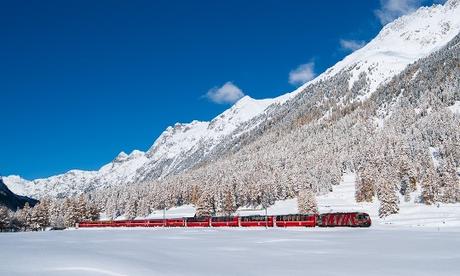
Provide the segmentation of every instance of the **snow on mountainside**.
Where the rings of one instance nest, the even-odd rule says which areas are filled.
[[[367,96],[378,88],[378,86],[391,79],[395,75],[401,72],[411,63],[421,58],[425,57],[444,46],[458,34],[460,29],[460,1],[456,0],[452,0],[443,5],[437,5],[430,7],[422,7],[415,12],[397,19],[385,26],[375,38],[362,48],[354,52],[319,76],[315,81],[324,80],[338,73],[342,70],[351,69],[352,76],[349,81],[350,89],[358,79],[361,73],[366,73],[369,83],[368,91],[363,91],[363,96]]]
[[[209,149],[215,146],[215,142],[229,135],[241,124],[259,115],[271,104],[277,102],[277,99],[255,100],[246,95],[232,107],[221,114],[210,122],[206,122],[194,121],[188,124],[177,124],[173,127],[168,127],[156,141],[152,147],[147,151],[147,155],[153,162],[166,158],[174,158],[183,153],[186,153],[193,149],[198,143],[209,142]]]
[[[230,138],[234,138],[248,131],[257,125],[253,125],[249,128],[240,128],[243,124],[260,115],[266,110],[268,106],[275,104],[282,104],[289,99],[296,95],[300,90],[292,92],[273,99],[255,100],[248,96],[243,97],[233,106],[209,122],[194,121],[188,124],[177,124],[173,127],[168,127],[155,142],[146,154],[150,161],[138,172],[138,180],[144,180],[146,175],[153,171],[158,172],[153,174],[156,178],[165,176],[171,173],[179,167],[184,160],[194,154],[199,153],[201,158],[204,157],[223,141]],[[164,166],[164,162],[167,162],[167,166]]]
[[[110,163],[102,167],[97,171],[92,171],[72,170],[64,174],[54,176],[44,179],[37,179],[33,181],[28,181],[17,176],[4,177],[3,180],[12,191],[18,194],[40,197],[44,196],[59,197],[63,198],[68,196],[85,192],[108,185],[123,184],[132,180],[137,169],[144,164],[147,160],[143,152],[135,150],[129,155],[122,152]]]
[[[4,177],[5,182],[11,190],[16,193],[40,197],[44,196],[63,197],[77,194],[95,189],[112,185],[131,183],[135,181],[139,170],[149,171],[156,170],[160,172],[158,176],[168,175],[168,168],[171,168],[185,156],[194,150],[198,150],[204,144],[209,151],[229,135],[239,135],[243,132],[235,133],[236,129],[242,124],[261,114],[270,105],[283,103],[296,94],[290,93],[273,99],[256,100],[246,96],[241,99],[233,106],[209,122],[194,121],[188,124],[177,124],[173,127],[168,127],[160,136],[146,153],[136,150],[129,155],[122,152],[110,163],[102,167],[97,171],[72,170],[66,173],[48,178],[29,181],[17,176]],[[168,166],[163,166],[164,162],[169,160]]]
[[[366,98],[380,86],[402,71],[410,64],[445,46],[460,30],[460,0],[450,0],[445,4],[422,8],[411,14],[404,16],[385,26],[377,36],[364,47],[354,52],[313,80],[294,91],[274,99],[256,100],[246,96],[229,109],[209,122],[194,121],[188,124],[178,124],[165,130],[146,153],[135,151],[129,155],[122,153],[113,161],[97,171],[89,171],[73,170],[61,175],[30,181],[15,176],[5,177],[4,181],[13,192],[26,195],[38,197],[46,195],[51,196],[64,197],[107,186],[125,184],[164,177],[175,173],[179,173],[205,161],[212,151],[220,145],[231,143],[238,137],[257,127],[256,125],[269,118],[262,116],[269,106],[281,105],[314,84],[320,81],[326,82],[332,77],[347,70],[351,75],[348,83],[350,87],[360,78],[366,76],[368,85],[361,88],[358,98]]]

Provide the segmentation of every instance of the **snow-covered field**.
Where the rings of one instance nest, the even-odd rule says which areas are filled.
[[[171,229],[106,229],[4,234],[0,235],[0,275],[419,275],[459,275],[460,249],[460,234],[454,231],[399,230],[365,229],[263,229],[194,229],[175,228]]]
[[[216,228],[186,229],[182,228],[156,229],[135,228],[123,229],[87,229],[26,233],[0,233],[0,275],[288,275],[449,275],[460,275],[460,204],[434,206],[412,203],[401,203],[401,212],[384,220],[377,217],[378,203],[358,204],[354,202],[354,174],[345,174],[341,184],[331,193],[318,197],[319,211],[364,211],[370,213],[373,220],[373,226],[367,229],[335,228],[322,229],[318,228],[271,229],[259,228],[244,229]],[[269,214],[284,214],[297,212],[295,199],[277,203],[267,210]],[[168,210],[166,217],[192,216],[195,210],[189,205]],[[240,215],[263,214],[264,210],[247,210],[239,209]],[[163,213],[159,210],[150,217],[162,217]]]

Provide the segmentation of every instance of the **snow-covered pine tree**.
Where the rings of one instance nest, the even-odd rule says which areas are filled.
[[[82,219],[86,219],[87,209],[87,200],[86,198],[83,194],[79,196],[77,201],[75,203],[75,210],[77,214],[78,217]]]
[[[397,180],[396,171],[387,162],[383,162],[381,165],[379,178],[378,179],[378,199],[380,200],[379,213],[379,217],[385,217],[399,212],[399,198],[397,192],[397,188],[396,184]]]
[[[441,191],[442,193],[441,200],[446,203],[457,203],[460,199],[460,180],[457,173],[453,160],[449,158],[447,161],[443,162],[440,169]]]
[[[106,214],[109,218],[113,219],[119,216],[120,215],[117,195],[112,192],[108,191],[105,191],[108,193],[106,202],[105,206],[105,210]]]
[[[226,191],[224,196],[223,203],[222,213],[225,215],[231,215],[237,210],[236,199],[232,191],[228,190],[230,191]]]
[[[46,198],[45,200],[42,200],[39,204],[35,205],[32,209],[31,219],[32,223],[31,228],[34,230],[44,230],[50,224],[49,221],[49,202]]]
[[[62,205],[62,200],[54,200],[50,202],[49,210],[49,214],[50,226],[60,228],[65,227],[64,222],[64,217]]]
[[[19,223],[21,226],[22,230],[26,231],[31,229],[32,223],[32,212],[30,206],[28,202],[26,202],[23,208],[18,211],[18,216],[17,216]]]
[[[400,191],[401,195],[403,195],[406,202],[410,201],[410,193],[415,191],[416,189],[416,181],[415,170],[409,159],[408,155],[404,154],[400,154],[398,157],[399,176],[400,182]]]
[[[0,232],[1,232],[7,229],[10,225],[10,213],[8,209],[6,207],[0,206]]]
[[[437,173],[434,167],[432,162],[429,162],[427,167],[425,173],[424,177],[422,178],[421,189],[422,189],[421,194],[421,201],[426,204],[430,205],[436,202],[437,194],[439,191],[438,184],[438,180]]]
[[[100,211],[96,204],[94,203],[89,203],[87,204],[86,213],[84,219],[92,221],[98,220],[100,216]]]
[[[362,168],[358,174],[358,178],[355,185],[355,200],[358,202],[372,202],[373,198],[375,194],[375,180],[376,172],[374,168],[373,169],[374,163],[370,161],[366,166]]]
[[[131,220],[135,218],[137,213],[137,202],[134,198],[130,197],[129,197],[127,202],[126,203],[125,215],[126,219],[127,219]]]
[[[301,189],[299,192],[297,200],[298,204],[298,209],[299,213],[304,214],[317,214],[318,212],[318,208],[316,198],[314,193],[311,188],[307,188],[305,189]]]
[[[209,192],[205,191],[201,195],[197,203],[196,208],[196,216],[211,216],[215,214],[215,209],[214,200],[212,196]]]
[[[399,199],[396,192],[395,185],[395,184],[391,182],[391,180],[382,179],[382,182],[380,186],[379,193],[380,206],[379,209],[379,216],[381,217],[385,217],[389,215],[398,213],[399,211]]]
[[[73,227],[81,220],[81,216],[80,214],[77,206],[78,202],[75,200],[66,199],[63,205],[64,211],[63,209],[64,217],[63,215],[64,221],[64,225],[67,227]]]

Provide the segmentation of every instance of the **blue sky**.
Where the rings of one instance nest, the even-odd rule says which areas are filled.
[[[422,4],[421,0],[301,1],[136,1],[32,1],[0,1],[0,100],[1,106],[0,175],[18,174],[28,179],[45,177],[72,169],[97,169],[114,158],[120,151],[147,150],[166,127],[177,122],[188,122],[194,119],[209,120],[228,108],[232,102],[245,94],[255,98],[273,97],[291,91],[303,82],[320,73],[376,35],[384,23],[401,14],[409,12]]]

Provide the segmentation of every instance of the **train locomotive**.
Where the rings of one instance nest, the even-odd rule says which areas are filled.
[[[114,227],[370,227],[372,223],[369,214],[361,212],[350,212],[346,213],[333,213],[311,214],[294,214],[270,216],[257,215],[249,216],[227,216],[205,217],[194,217],[172,218],[158,219],[126,220],[92,221],[83,221],[77,224],[77,228]]]

